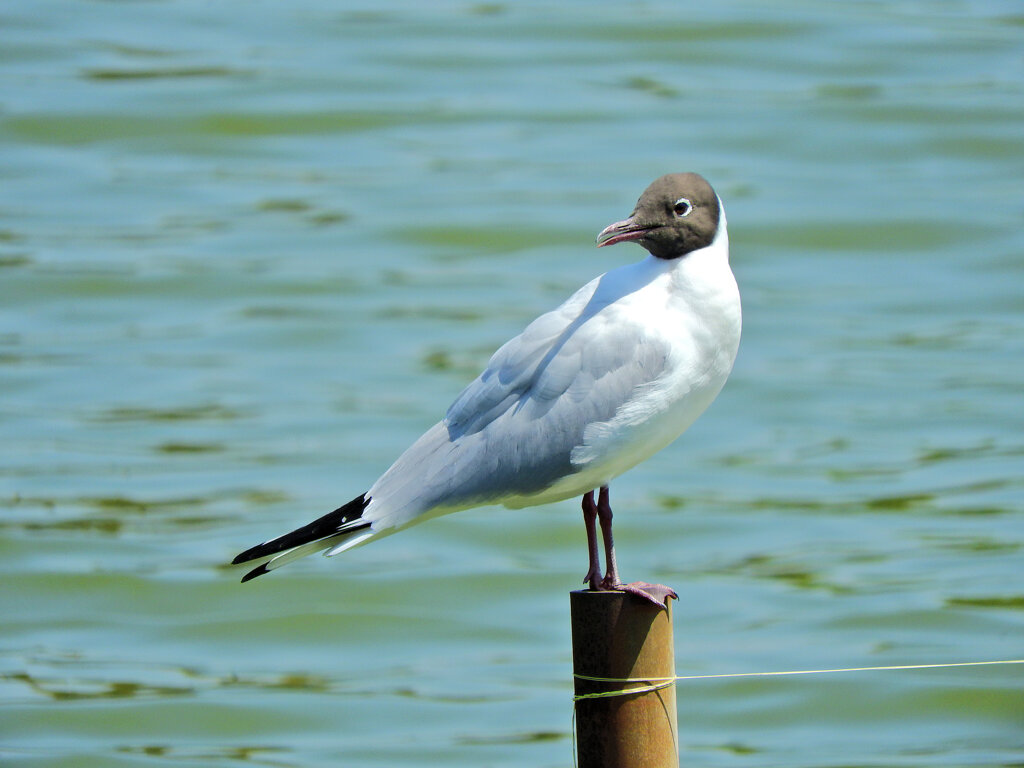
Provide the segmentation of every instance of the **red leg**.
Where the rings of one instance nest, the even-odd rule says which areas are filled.
[[[619,588],[621,584],[619,577],[615,555],[612,531],[612,522],[613,514],[610,505],[609,490],[608,486],[601,486],[597,508],[597,512],[600,522],[604,544],[607,568],[606,573],[601,583],[602,588],[610,590]]]
[[[613,516],[610,502],[608,486],[601,486],[596,510],[600,520],[606,555],[607,570],[600,586],[606,590],[621,590],[647,601],[663,609],[667,608],[668,599],[678,597],[674,590],[663,585],[640,582],[622,584],[618,574],[612,534],[612,520]]]
[[[601,573],[597,539],[596,524],[598,509],[594,502],[593,490],[582,497],[582,508],[587,534],[589,557],[589,568],[583,582],[588,582],[590,590],[597,590],[601,588]]]

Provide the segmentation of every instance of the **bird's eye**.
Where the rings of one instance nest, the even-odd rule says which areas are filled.
[[[690,201],[685,198],[680,198],[673,204],[673,211],[676,216],[681,218],[687,216],[692,211],[693,207]]]

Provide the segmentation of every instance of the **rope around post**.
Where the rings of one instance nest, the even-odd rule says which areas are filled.
[[[624,684],[645,684],[640,686],[607,691],[574,695],[573,701],[631,695],[651,692],[673,685],[678,681],[756,677],[786,676],[896,670],[913,670],[980,666],[1024,664],[1024,659],[902,665],[894,665],[825,669],[751,672],[678,676],[662,678],[608,678],[574,674],[575,678],[588,681]]]

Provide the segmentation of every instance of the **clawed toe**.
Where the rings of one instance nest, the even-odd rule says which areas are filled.
[[[669,599],[678,599],[677,593],[670,587],[663,585],[644,582],[635,582],[627,584],[620,584],[616,588],[652,604],[661,609],[667,610]]]
[[[623,583],[614,581],[606,577],[599,580],[591,578],[591,573],[584,581],[589,582],[591,591],[621,591],[645,601],[661,609],[667,609],[669,599],[678,599],[677,593],[671,588],[664,585],[641,582]]]
[[[600,571],[590,570],[583,579],[583,582],[589,585],[590,590],[597,591],[604,588]]]

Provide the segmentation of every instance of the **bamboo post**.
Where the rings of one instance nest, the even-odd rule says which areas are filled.
[[[657,681],[675,676],[671,610],[662,610],[623,592],[582,590],[570,592],[574,675],[604,678]],[[678,742],[675,685],[639,693],[577,700],[575,712],[578,768],[678,768]],[[645,682],[598,682],[575,677],[576,696],[645,687]]]

